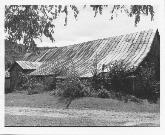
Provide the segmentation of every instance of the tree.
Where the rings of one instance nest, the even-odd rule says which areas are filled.
[[[8,35],[8,39],[13,42],[15,42],[19,40],[23,40],[24,45],[28,47],[32,48],[32,50],[35,50],[36,45],[34,39],[41,39],[43,34],[44,35],[49,38],[52,42],[55,41],[55,40],[52,34],[54,33],[55,26],[52,22],[61,14],[66,14],[64,26],[65,25],[67,25],[69,10],[73,11],[75,19],[76,19],[79,13],[79,10],[76,5],[48,5],[50,6],[44,5],[8,5],[10,6],[5,6],[5,31]],[[139,23],[141,14],[142,15],[151,15],[151,22],[153,19],[154,15],[154,11],[153,6],[149,5],[133,5],[129,6],[121,5],[113,5],[113,8],[111,10],[111,19],[114,19],[115,15],[116,15],[122,12],[127,14],[130,17],[135,17],[135,26]],[[111,7],[108,5],[90,5],[90,6],[93,10],[95,14],[94,17],[95,17],[99,14],[101,15],[105,7]],[[88,7],[84,4],[84,8]]]
[[[23,43],[27,46],[31,46],[29,47],[35,48],[36,45],[34,39],[39,38],[40,40],[43,34],[47,37],[53,42],[54,41],[54,37],[52,35],[54,32],[55,25],[53,24],[53,20],[57,18],[60,13],[65,13],[66,15],[65,21],[65,25],[67,24],[68,6],[57,5],[51,5],[47,6],[41,5],[42,6],[32,5],[13,5],[9,6],[5,6],[5,32],[8,33],[8,39],[13,42],[15,42],[18,40],[23,40]],[[74,11],[75,17],[76,19],[78,12],[78,11],[76,7],[72,5],[69,6]]]
[[[125,13],[130,17],[136,16],[135,17],[135,26],[137,26],[137,25],[140,21],[140,17],[143,13],[143,15],[147,15],[147,17],[150,13],[151,17],[151,21],[153,20],[154,14],[155,13],[153,7],[154,6],[148,5],[129,5],[131,6],[123,5],[114,5],[111,11],[112,15],[111,14],[111,19],[112,19],[120,13],[124,12]],[[98,13],[101,14],[102,14],[104,7],[108,7],[108,5],[92,5],[90,6],[94,9],[92,10],[96,13],[95,14],[94,16],[95,18]]]
[[[61,101],[66,101],[66,109],[68,109],[72,101],[78,98],[85,96],[86,90],[85,92],[85,87],[81,81],[78,73],[76,70],[76,67],[73,61],[71,59],[70,64],[70,66],[66,73],[64,81],[62,82],[58,85],[58,89],[55,91],[57,91],[57,95],[61,96]],[[64,64],[63,66],[65,66]]]

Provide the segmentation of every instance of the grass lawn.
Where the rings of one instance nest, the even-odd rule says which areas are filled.
[[[73,101],[72,102],[69,108],[74,109],[84,109],[101,110],[105,110],[109,111],[113,110],[114,111],[133,112],[151,112],[149,113],[155,112],[159,112],[160,110],[160,105],[158,104],[151,104],[146,101],[140,104],[133,102],[129,101],[128,103],[124,103],[124,101],[121,101],[113,99],[94,98],[92,97],[86,97],[78,99],[77,99]],[[31,95],[27,95],[26,93],[13,93],[5,94],[5,106],[15,106],[26,107],[49,108],[63,108],[65,107],[65,103],[60,101],[58,97],[52,96],[47,92],[44,93]]]

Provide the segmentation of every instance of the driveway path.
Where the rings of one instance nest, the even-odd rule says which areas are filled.
[[[20,107],[11,107],[7,106],[9,107],[5,107],[5,112],[6,116],[25,116],[37,118],[53,118],[59,118],[64,119],[68,118],[72,119],[78,119],[82,118],[89,119],[96,122],[98,121],[102,121],[103,125],[110,126],[160,126],[160,117],[159,113],[137,112],[139,113],[133,112],[117,112],[113,111],[97,110],[91,110],[87,109],[83,110],[69,109],[60,109],[44,108],[40,108]],[[98,126],[103,126],[99,124]]]

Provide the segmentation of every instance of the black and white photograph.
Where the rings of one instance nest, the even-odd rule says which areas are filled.
[[[4,81],[4,126],[7,127],[106,127],[160,127],[160,39],[163,38],[160,33],[159,20],[159,5],[132,4],[120,5],[105,4],[100,5],[94,4],[76,4],[34,5],[30,4],[28,5],[4,5],[5,14],[4,19]]]

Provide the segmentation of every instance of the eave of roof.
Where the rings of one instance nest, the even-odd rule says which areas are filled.
[[[37,62],[23,61],[15,61],[15,63],[13,65],[9,70],[9,73],[11,71],[13,67],[17,64],[24,70],[32,70],[36,69],[43,64],[41,63],[43,62]]]

